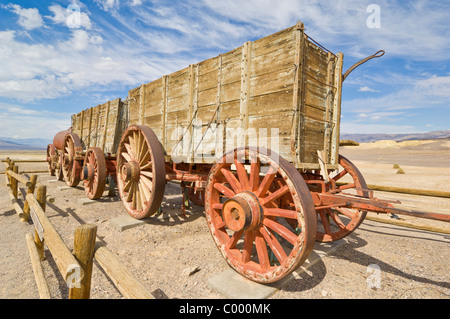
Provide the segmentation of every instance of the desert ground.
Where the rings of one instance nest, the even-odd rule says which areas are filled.
[[[69,248],[73,248],[73,236],[76,226],[83,224],[94,224],[98,226],[97,240],[106,245],[157,298],[201,299],[224,298],[207,287],[207,279],[229,268],[214,244],[208,229],[202,207],[194,205],[188,209],[186,219],[180,215],[181,191],[178,185],[168,182],[163,203],[163,212],[145,220],[145,224],[120,232],[110,225],[111,218],[127,214],[118,197],[104,197],[93,204],[83,206],[78,200],[87,197],[81,185],[68,190],[58,190],[65,182],[51,182],[56,178],[45,174],[39,174],[38,181],[47,186],[47,193],[55,198],[55,202],[47,205],[47,215]],[[303,273],[270,297],[277,299],[450,299],[449,265],[450,245],[450,235],[365,220],[359,228],[347,237],[347,243]],[[358,167],[368,184],[435,190],[450,191],[450,140],[399,142],[387,141],[342,147],[339,151]],[[0,299],[39,299],[24,235],[35,232],[32,222],[22,223],[11,206],[4,180],[4,175],[0,175]],[[418,210],[450,214],[450,199],[374,191],[374,197],[401,201],[402,207]],[[91,299],[118,299],[124,298],[98,265],[94,262],[91,293]],[[53,299],[64,299],[68,298],[68,290],[49,251],[45,250],[43,266]],[[0,159],[44,159],[46,151],[0,151]],[[419,225],[431,225],[449,230],[450,226],[446,223],[398,215],[402,220]],[[377,288],[368,286],[369,265],[377,265],[380,270],[380,284]],[[46,170],[46,163],[18,163],[20,171]],[[398,164],[406,174],[398,174],[393,164]],[[381,214],[377,216],[390,220],[389,216]]]

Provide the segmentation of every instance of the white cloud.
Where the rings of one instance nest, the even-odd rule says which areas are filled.
[[[131,0],[129,4],[131,6],[137,6],[142,5],[143,1],[141,0]]]
[[[450,98],[450,73],[445,76],[441,76],[433,75],[425,79],[421,80],[416,83],[416,89],[424,92],[428,96],[438,97],[445,98]]]
[[[306,33],[315,38],[318,42],[334,51],[343,51],[346,55],[358,58],[362,58],[380,49],[385,49],[388,56],[399,56],[422,60],[430,60],[447,59],[450,48],[450,21],[447,16],[450,9],[450,3],[441,1],[426,1],[418,0],[405,3],[398,1],[378,0],[376,4],[380,6],[381,22],[381,28],[375,29],[368,28],[367,19],[370,14],[366,10],[372,1],[351,0],[345,1],[329,1],[325,3],[319,0],[281,0],[277,1],[261,0],[236,1],[232,0],[204,0],[206,6],[225,18],[252,25],[252,33],[257,35],[269,31],[276,31],[294,24],[298,19],[305,23]]]
[[[119,0],[95,0],[95,1],[100,7],[101,8],[105,11],[109,11],[110,10],[118,7],[120,3],[119,4]]]
[[[78,5],[74,5],[64,8],[59,5],[53,5],[48,8],[54,15],[46,17],[53,21],[53,23],[58,24],[65,25],[70,28],[84,28],[90,30],[92,26],[91,21],[89,17],[86,13],[81,11],[80,7]]]
[[[132,47],[123,46],[122,43],[105,43],[100,35],[81,29],[71,29],[69,39],[55,40],[54,43],[38,44],[24,42],[18,39],[16,31],[0,31],[0,51],[3,61],[0,76],[0,97],[11,98],[24,102],[28,102],[48,98],[55,98],[70,94],[78,90],[86,92],[94,92],[118,89],[122,90],[129,89],[152,80],[164,74],[168,74],[173,66],[182,63],[173,58],[168,59],[142,55]]]
[[[18,24],[23,27],[27,30],[32,30],[40,27],[44,25],[43,20],[37,8],[22,8],[21,6],[14,4],[10,4],[8,5],[2,5],[3,8],[8,8],[19,16]]]
[[[0,136],[7,137],[33,138],[36,137],[45,138],[51,140],[57,132],[67,129],[70,125],[70,118],[71,114],[62,112],[54,112],[39,110],[28,107],[18,104],[13,104],[0,102],[0,121],[2,124],[0,128]]]

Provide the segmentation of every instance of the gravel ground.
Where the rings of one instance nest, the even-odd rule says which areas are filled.
[[[229,268],[215,246],[208,229],[202,208],[194,205],[187,213],[186,219],[180,216],[181,192],[178,185],[167,183],[162,213],[147,219],[143,225],[120,232],[110,225],[111,218],[127,214],[118,198],[104,197],[95,204],[83,205],[77,201],[86,198],[82,186],[67,190],[57,190],[64,182],[56,182],[47,174],[40,174],[37,180],[47,186],[47,193],[55,197],[56,202],[47,206],[47,215],[67,245],[72,250],[74,229],[81,224],[94,224],[98,226],[97,241],[104,243],[143,284],[159,298],[198,299],[223,298],[207,287],[207,279]],[[405,228],[366,220],[355,232],[347,237],[348,243],[304,272],[300,278],[294,280],[273,295],[272,299],[406,299],[450,299],[449,269],[450,235]],[[4,175],[0,175],[0,257],[0,299],[39,299],[24,235],[35,231],[32,223],[20,223],[19,218],[11,207],[4,183]],[[94,262],[91,293],[91,299],[119,299],[123,297],[98,265]],[[43,266],[53,299],[64,299],[68,298],[68,290],[49,251],[45,250]],[[410,203],[431,209],[450,212],[450,200],[411,196]],[[379,184],[376,178],[383,178],[370,171],[373,165],[359,157],[355,162],[358,167],[367,168],[370,184]],[[407,221],[449,228],[446,223],[404,217]],[[43,169],[45,164],[19,164],[20,170]],[[13,154],[7,156],[18,158],[20,154]],[[40,155],[24,154],[28,158]],[[442,175],[442,168],[436,168]]]

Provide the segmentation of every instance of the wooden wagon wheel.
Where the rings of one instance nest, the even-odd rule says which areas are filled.
[[[103,152],[99,147],[93,147],[88,149],[86,153],[82,173],[82,177],[85,190],[88,198],[92,199],[96,199],[100,198],[103,194],[105,188],[107,175],[106,163],[105,158]]]
[[[128,128],[124,133],[120,142],[117,153],[117,180],[119,193],[122,200],[127,211],[133,218],[140,219],[147,217],[157,212],[161,204],[164,194],[166,179],[164,153],[162,146],[152,129],[143,125],[135,125]]]
[[[329,242],[338,240],[345,237],[358,228],[365,218],[367,212],[355,209],[351,209],[343,207],[335,207],[317,211],[318,217],[318,231],[315,239],[322,242]],[[349,176],[352,181],[348,184],[336,187],[339,191],[352,192],[363,197],[369,197],[368,192],[363,190],[368,188],[362,175],[355,165],[343,156],[339,155],[339,161],[340,168],[337,173],[330,177],[336,182],[340,180],[345,176]]]
[[[62,152],[62,172],[67,185],[71,187],[75,187],[79,184],[82,165],[79,160],[76,159],[76,151],[81,149],[81,141],[76,133],[68,133],[65,137],[64,142],[64,146]]]
[[[47,149],[47,157],[46,159],[48,164],[48,168],[50,176],[55,176],[55,172],[57,159],[56,149],[53,144],[48,144]]]
[[[222,159],[214,164],[209,175],[206,191],[205,210],[207,221],[213,238],[220,251],[231,267],[242,275],[256,282],[267,283],[274,282],[286,276],[304,262],[309,255],[314,245],[317,228],[317,219],[314,206],[310,192],[299,172],[288,162],[274,153],[264,149],[248,148],[239,148],[225,155]]]

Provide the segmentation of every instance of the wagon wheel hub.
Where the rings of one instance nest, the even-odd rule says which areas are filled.
[[[124,164],[121,169],[121,172],[123,180],[127,182],[131,180],[135,180],[135,181],[139,180],[140,172],[140,167],[138,162],[134,161],[130,161],[130,162]]]
[[[89,164],[83,167],[82,175],[82,179],[86,181],[92,181],[94,178],[95,173],[95,169],[94,165]]]
[[[223,206],[223,219],[228,228],[234,231],[242,231],[246,230],[251,231],[256,229],[261,225],[263,218],[263,209],[258,200],[251,192],[244,192],[236,195],[225,202]]]

